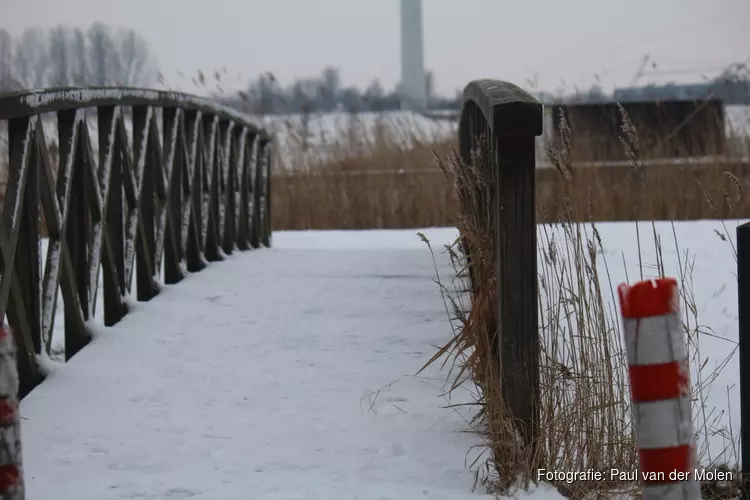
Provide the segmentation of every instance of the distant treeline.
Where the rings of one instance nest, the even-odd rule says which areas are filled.
[[[246,90],[229,97],[222,95],[215,96],[225,103],[248,112],[267,114],[326,112],[341,110],[352,112],[397,110],[401,108],[401,97],[397,89],[386,90],[379,80],[374,80],[363,90],[353,86],[345,86],[342,82],[339,70],[333,67],[325,67],[318,77],[296,79],[290,85],[283,85],[270,73],[262,74],[249,84]],[[429,109],[436,110],[444,109],[449,110],[458,109],[461,94],[457,93],[453,98],[447,98],[430,95],[428,105]]]
[[[157,66],[147,43],[135,30],[115,29],[97,21],[87,29],[59,26],[47,29],[36,27],[26,29],[20,36],[15,37],[5,30],[0,28],[0,91],[7,91],[58,86],[150,86],[157,76]]]
[[[163,78],[147,41],[135,30],[114,28],[97,21],[86,29],[61,25],[50,28],[33,27],[27,29],[19,36],[14,36],[0,27],[0,92],[63,86],[115,86],[160,87],[164,85]],[[375,79],[365,90],[343,85],[338,68],[325,67],[318,77],[297,79],[285,86],[278,82],[271,73],[262,74],[247,84],[244,91],[231,95],[222,92],[214,97],[231,106],[261,114],[323,112],[343,109],[351,112],[392,110],[401,108],[401,100],[396,88],[388,91]],[[458,105],[458,97],[442,98],[433,96],[430,100],[430,109],[455,109]]]

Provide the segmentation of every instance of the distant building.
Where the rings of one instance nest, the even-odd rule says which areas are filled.
[[[612,96],[613,100],[620,102],[635,101],[659,101],[682,100],[700,100],[717,99],[723,101],[727,105],[750,105],[750,82],[727,79],[718,79],[711,82],[692,84],[678,84],[652,85],[641,87],[634,87],[616,88]]]
[[[642,159],[701,157],[725,154],[726,142],[724,126],[725,120],[725,109],[721,100],[655,100],[624,100],[620,103],[636,130],[638,138],[638,155]],[[628,160],[621,138],[627,139],[622,128],[623,120],[618,102],[598,102],[558,104],[551,107],[552,121],[551,141],[560,147],[561,113],[572,131],[571,154],[573,161],[613,161]]]
[[[427,88],[427,81],[425,72],[422,19],[422,5],[421,0],[401,0],[401,86],[402,108],[420,111],[426,110],[428,105]]]

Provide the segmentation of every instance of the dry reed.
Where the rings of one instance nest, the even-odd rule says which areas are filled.
[[[570,138],[573,134],[564,121],[561,147],[547,150],[560,188],[552,216],[543,204],[538,208],[558,223],[541,225],[538,238],[541,357],[541,430],[536,456],[522,443],[499,394],[501,377],[493,338],[497,327],[494,233],[491,208],[485,200],[492,200],[483,151],[473,151],[468,166],[454,153],[437,159],[440,167],[454,185],[462,208],[455,221],[463,239],[447,248],[456,268],[457,282],[441,286],[454,292],[445,294],[457,326],[454,337],[436,353],[427,366],[441,359],[455,370],[452,388],[470,379],[478,387],[477,413],[473,428],[485,439],[486,446],[473,462],[477,482],[494,492],[507,493],[537,477],[537,467],[558,471],[582,471],[637,470],[637,464],[620,320],[615,313],[615,295],[608,262],[591,208],[572,203],[583,188],[577,185],[580,179],[570,160]],[[709,369],[700,348],[700,338],[711,331],[700,323],[693,293],[690,261],[680,259],[677,272],[680,283],[683,324],[693,376],[694,421],[702,465],[733,469],[725,463],[737,464],[736,436],[711,409],[705,409],[706,396],[717,374]],[[637,226],[639,270],[635,280],[651,274],[663,276],[665,272],[660,240],[652,217]],[[577,481],[573,483],[553,480],[553,485],[568,498],[593,498],[617,492],[629,497],[639,494],[633,484],[615,481]],[[647,184],[643,163],[638,156],[638,135],[623,109],[622,144],[628,158],[629,175],[643,186]],[[706,497],[727,499],[736,492],[737,483],[725,485],[703,484]],[[724,434],[729,447],[721,457],[712,457],[706,445],[715,434]],[[652,199],[643,196],[630,198],[629,213],[654,213]],[[724,189],[722,199],[741,199],[741,190],[736,184],[731,192]],[[656,265],[644,261],[643,249],[653,244]],[[462,249],[471,247],[471,260],[467,259]],[[727,365],[731,356],[719,362],[720,369]],[[711,196],[706,192],[705,204],[712,205]],[[719,175],[721,182],[734,176]],[[732,241],[722,233],[722,240]]]
[[[457,144],[447,127],[435,127],[426,120],[404,123],[404,114],[371,115],[368,126],[363,126],[365,118],[341,120],[330,129],[315,124],[313,118],[281,122],[276,147],[278,154],[272,182],[273,226],[276,230],[410,228],[453,225],[458,202],[450,183],[435,165],[433,153],[445,158]],[[538,221],[559,223],[558,215],[567,211],[574,220],[606,221],[655,220],[692,220],[750,216],[750,198],[738,196],[750,187],[750,163],[746,156],[749,140],[729,130],[730,155],[726,158],[705,159],[701,162],[642,161],[641,183],[627,161],[604,168],[570,161],[578,179],[573,185],[562,186],[564,179],[549,165],[537,168]],[[635,213],[631,200],[637,195],[645,201]]]

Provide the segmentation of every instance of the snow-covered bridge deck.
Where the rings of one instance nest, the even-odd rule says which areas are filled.
[[[471,492],[472,478],[464,458],[476,441],[461,411],[445,408],[450,403],[443,395],[447,374],[433,369],[414,375],[451,333],[429,251],[413,231],[381,231],[369,233],[282,233],[275,235],[274,248],[237,253],[165,290],[150,302],[141,303],[115,327],[99,329],[93,341],[67,363],[61,365],[21,403],[25,479],[30,499],[323,499],[476,499],[484,496]],[[428,234],[438,247],[455,236],[452,230],[436,230]],[[438,255],[439,264],[447,266],[447,257]]]

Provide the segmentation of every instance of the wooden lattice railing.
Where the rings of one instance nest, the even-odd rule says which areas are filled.
[[[69,359],[90,341],[91,332],[89,321],[95,314],[101,268],[103,321],[107,327],[116,323],[127,313],[126,299],[135,276],[137,300],[148,301],[158,293],[160,281],[170,285],[235,251],[270,245],[270,138],[258,121],[202,98],[177,93],[137,89],[75,88],[0,94],[0,125],[7,120],[8,155],[0,157],[0,167],[7,167],[7,180],[0,224],[0,311],[13,329],[17,347],[21,397],[44,379],[39,356],[50,353],[58,294],[63,295],[65,359]],[[45,231],[48,238],[46,262],[42,262],[41,239]],[[57,141],[44,134],[56,121]],[[93,124],[98,131],[94,139],[89,131]]]

